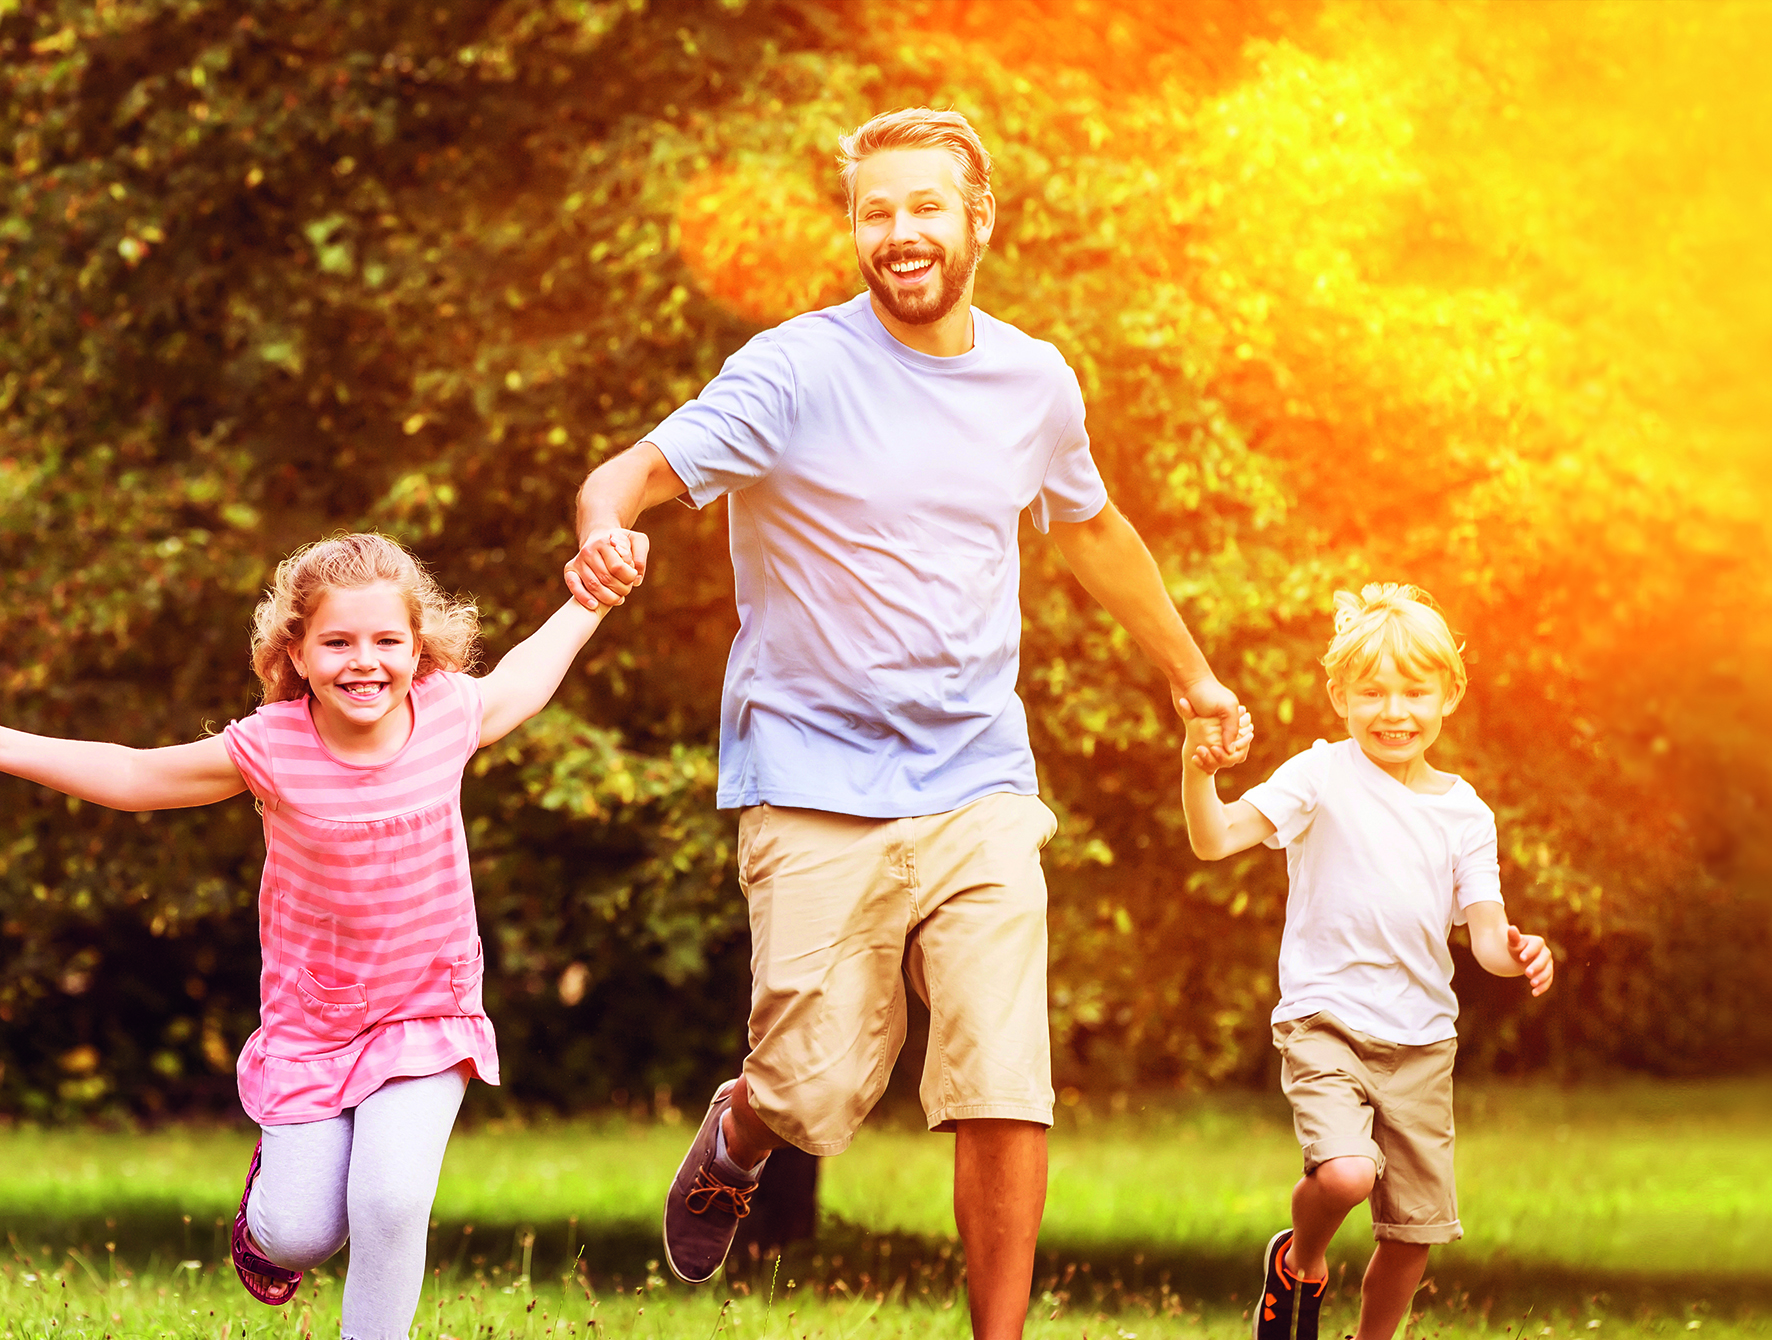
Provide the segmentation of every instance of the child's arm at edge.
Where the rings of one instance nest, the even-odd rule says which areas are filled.
[[[1218,860],[1257,845],[1277,830],[1274,824],[1254,806],[1241,799],[1226,806],[1217,793],[1214,775],[1220,766],[1210,744],[1220,743],[1211,737],[1217,718],[1202,718],[1182,708],[1187,727],[1184,772],[1184,805],[1190,842],[1194,854],[1204,860]],[[1235,757],[1246,753],[1252,734],[1252,725],[1247,710],[1241,712],[1237,739],[1228,752]]]
[[[540,711],[548,703],[581,649],[598,627],[609,606],[590,611],[571,600],[555,612],[540,629],[508,651],[495,668],[478,681],[483,702],[482,726],[479,744],[483,747],[500,739]]]
[[[1554,974],[1554,959],[1543,938],[1536,935],[1525,935],[1507,920],[1504,905],[1498,902],[1486,901],[1473,904],[1465,909],[1472,951],[1479,964],[1491,974],[1506,977],[1527,976],[1533,997],[1541,995],[1550,987]]]
[[[247,788],[220,735],[174,746],[140,749],[112,743],[58,739],[0,727],[0,770],[95,804],[122,811],[135,812],[194,807],[225,800]]]

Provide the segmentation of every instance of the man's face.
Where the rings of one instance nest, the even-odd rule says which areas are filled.
[[[988,240],[994,210],[988,194],[979,213],[969,215],[959,183],[959,164],[951,153],[941,148],[884,150],[860,162],[855,183],[854,239],[859,270],[878,301],[894,318],[907,325],[928,325],[947,315],[968,294],[983,242]]]

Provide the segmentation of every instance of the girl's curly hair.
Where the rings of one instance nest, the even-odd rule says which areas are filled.
[[[470,669],[477,655],[479,628],[476,606],[450,597],[414,557],[396,541],[375,533],[350,533],[313,543],[296,551],[278,565],[271,586],[255,609],[251,657],[267,704],[300,698],[310,690],[287,653],[305,635],[307,623],[326,594],[335,589],[358,589],[383,581],[394,585],[405,600],[420,653],[415,679],[439,670],[458,671]]]

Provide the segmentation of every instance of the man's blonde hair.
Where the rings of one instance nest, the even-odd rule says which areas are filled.
[[[404,600],[420,654],[415,679],[439,670],[459,671],[472,667],[480,631],[475,606],[453,599],[401,544],[375,533],[351,533],[313,543],[298,550],[278,565],[271,586],[255,609],[251,654],[266,704],[301,698],[310,690],[288,655],[289,648],[305,636],[308,622],[327,593],[336,589],[358,589],[385,581],[395,586]]]
[[[877,152],[894,149],[944,148],[956,159],[958,182],[968,211],[976,211],[990,187],[992,159],[966,118],[956,111],[925,108],[908,108],[876,115],[850,134],[839,137],[839,164],[849,212],[853,217],[855,206],[855,184],[860,162]]]
[[[1468,680],[1460,646],[1432,597],[1415,586],[1393,583],[1366,585],[1359,594],[1344,590],[1335,593],[1335,634],[1322,661],[1331,681],[1346,688],[1374,674],[1387,653],[1399,669],[1411,674],[1440,673],[1447,677],[1454,696],[1462,696]]]

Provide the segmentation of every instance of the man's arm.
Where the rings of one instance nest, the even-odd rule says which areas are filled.
[[[1213,756],[1219,766],[1241,762],[1248,750],[1233,748],[1239,736],[1239,705],[1235,695],[1216,679],[1167,593],[1154,558],[1133,527],[1111,501],[1091,520],[1076,523],[1052,522],[1052,535],[1068,564],[1088,592],[1121,623],[1167,677],[1178,712],[1205,717],[1217,719],[1218,731]]]
[[[643,441],[591,471],[577,497],[577,534],[580,548],[565,570],[565,581],[575,601],[589,610],[620,604],[643,579],[649,547],[648,537],[629,528],[644,510],[685,493],[686,487],[658,448],[649,441]]]

